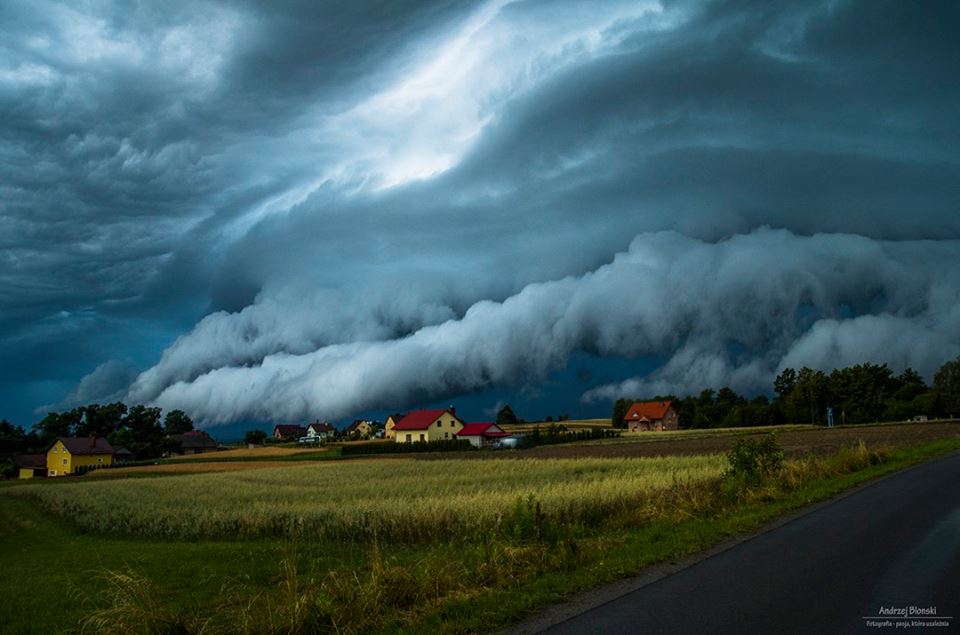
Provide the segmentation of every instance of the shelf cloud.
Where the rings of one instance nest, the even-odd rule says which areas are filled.
[[[854,1],[784,2],[494,0],[468,5],[444,0],[339,6],[295,0],[166,2],[162,7],[105,2],[82,4],[46,1],[0,6],[0,359],[0,392],[17,422],[28,423],[45,405],[118,397],[186,410],[207,424],[311,416],[334,418],[541,382],[582,351],[603,359],[654,359],[656,367],[565,389],[585,409],[621,394],[685,391],[728,384],[743,390],[762,390],[779,367],[805,364],[825,368],[866,360],[927,372],[956,355],[960,177],[957,6]]]

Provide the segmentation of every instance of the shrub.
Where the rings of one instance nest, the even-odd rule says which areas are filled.
[[[757,482],[781,469],[784,459],[784,450],[777,440],[775,432],[771,432],[759,440],[746,438],[737,440],[734,445],[727,453],[727,458],[730,466],[727,472],[727,476],[736,480],[751,482]]]

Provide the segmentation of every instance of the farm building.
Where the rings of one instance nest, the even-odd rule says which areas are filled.
[[[113,463],[118,464],[127,463],[135,460],[135,455],[128,449],[123,446],[115,446],[113,454]]]
[[[406,443],[455,439],[457,434],[464,427],[464,422],[457,417],[455,408],[451,407],[446,409],[422,410],[411,412],[396,423],[393,429],[395,433],[395,442],[400,443]]]
[[[194,430],[178,435],[171,435],[170,438],[178,442],[184,455],[198,454],[209,452],[216,452],[218,449],[218,444],[207,432],[200,430]]]
[[[630,431],[671,430],[679,429],[679,416],[671,401],[645,401],[632,403],[623,420]]]
[[[273,434],[273,438],[277,440],[296,440],[306,435],[306,428],[296,424],[278,424],[274,426]]]
[[[390,439],[394,439],[395,437],[394,428],[397,422],[399,422],[405,415],[400,413],[396,413],[388,416],[385,422],[384,431],[385,429],[385,438]]]
[[[481,422],[479,423],[467,423],[463,427],[457,434],[457,438],[469,440],[471,444],[479,448],[487,447],[491,445],[496,441],[511,435],[506,432],[496,424],[491,422]]]
[[[13,460],[18,468],[18,477],[22,479],[41,478],[46,477],[47,473],[46,464],[46,454],[25,454],[23,455],[17,455]]]
[[[92,436],[81,438],[60,437],[49,449],[46,454],[46,463],[49,476],[54,477],[75,473],[82,468],[106,467],[112,464],[113,454],[113,449],[106,439]]]

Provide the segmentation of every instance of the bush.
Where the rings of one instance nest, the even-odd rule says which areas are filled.
[[[752,482],[756,482],[779,471],[783,465],[784,457],[784,450],[777,440],[775,431],[766,435],[760,440],[746,438],[737,440],[734,445],[727,453],[727,458],[730,465],[726,475],[734,479]]]
[[[621,433],[617,430],[595,427],[588,430],[566,431],[564,427],[551,424],[543,432],[538,425],[521,441],[520,446],[527,448],[542,445],[558,444],[589,440],[594,440],[619,437]]]
[[[261,430],[255,429],[246,432],[244,436],[244,444],[251,445],[260,445],[264,444],[267,438],[267,433]]]

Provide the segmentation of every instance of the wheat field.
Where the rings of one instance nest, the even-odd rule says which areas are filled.
[[[537,501],[545,515],[573,522],[597,517],[635,503],[652,493],[719,476],[727,463],[722,455],[707,456],[603,459],[366,462],[313,464],[226,473],[209,473],[122,480],[80,480],[51,487],[38,484],[17,488],[17,494],[35,496],[44,507],[64,517],[83,530],[123,535],[181,540],[202,539],[241,539],[278,536],[363,540],[374,537],[411,543],[479,536],[496,529],[521,501]]]

